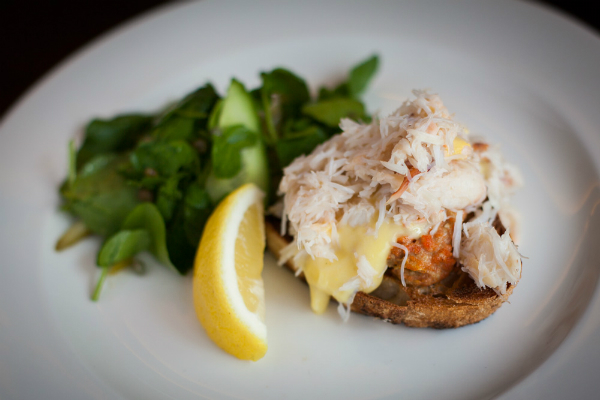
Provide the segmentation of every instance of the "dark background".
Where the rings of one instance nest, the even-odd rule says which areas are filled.
[[[53,0],[39,2],[8,0],[0,0],[0,98],[0,118],[13,103],[33,84],[49,70],[72,53],[90,41],[119,24],[152,8],[169,2],[164,0],[133,0],[77,1]],[[543,3],[568,14],[591,27],[600,33],[600,16],[592,10],[591,2],[544,0],[537,3]]]

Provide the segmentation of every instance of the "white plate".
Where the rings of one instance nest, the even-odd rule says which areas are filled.
[[[84,49],[47,76],[12,109],[0,127],[0,391],[1,399],[196,398],[491,398],[592,398],[600,387],[600,298],[598,294],[600,213],[593,214],[600,201],[598,173],[600,166],[600,39],[583,28],[541,7],[517,2],[318,2],[207,2],[172,5],[137,19]],[[341,322],[332,306],[323,317],[310,313],[307,289],[268,257],[265,271],[269,352],[257,363],[237,361],[211,344],[196,320],[191,301],[191,282],[153,263],[143,278],[126,272],[109,278],[99,303],[89,302],[98,240],[93,239],[58,255],[52,245],[71,220],[59,212],[56,188],[66,172],[66,144],[90,118],[134,110],[154,110],[210,79],[222,90],[233,75],[252,86],[258,83],[257,73],[282,64],[307,77],[313,87],[343,76],[349,66],[375,51],[381,55],[383,66],[366,97],[370,109],[390,110],[410,94],[412,88],[433,88],[471,129],[501,144],[508,158],[522,168],[527,185],[515,200],[524,217],[521,252],[527,256],[522,280],[510,300],[493,317],[473,326],[447,331],[409,329],[354,314],[348,325]]]

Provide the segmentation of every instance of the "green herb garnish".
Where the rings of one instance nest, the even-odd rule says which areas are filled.
[[[120,115],[110,119],[94,119],[86,127],[83,144],[77,149],[72,141],[69,145],[69,174],[60,189],[64,209],[78,218],[76,225],[63,236],[57,245],[57,249],[68,247],[91,232],[106,237],[98,255],[97,264],[103,269],[91,299],[97,300],[109,271],[135,263],[135,258],[141,251],[148,251],[162,264],[181,274],[185,274],[192,268],[195,254],[206,221],[219,201],[242,184],[253,182],[267,193],[266,206],[274,202],[283,168],[300,155],[309,153],[318,145],[339,132],[340,119],[349,118],[359,121],[370,121],[360,98],[378,68],[378,56],[373,56],[350,69],[348,80],[329,88],[319,88],[317,98],[312,100],[305,80],[283,68],[261,73],[262,86],[248,92],[242,83],[233,79],[225,96],[221,98],[212,85],[206,84],[155,115],[137,114]]]

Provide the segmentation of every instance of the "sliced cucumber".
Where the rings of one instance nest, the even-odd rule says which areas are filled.
[[[243,184],[251,182],[255,184],[267,193],[269,184],[267,158],[264,146],[261,142],[260,144],[250,148],[243,149],[241,153],[242,159],[242,169],[239,174],[232,178],[228,179],[223,179],[217,178],[211,173],[208,177],[206,183],[206,189],[213,202],[216,203],[232,191]]]
[[[261,129],[260,120],[252,98],[243,85],[243,84],[233,78],[222,105],[218,124],[219,128],[223,129],[230,126],[237,125],[242,125],[251,130],[260,133]]]
[[[268,194],[269,182],[269,175],[266,151],[261,139],[255,146],[243,149],[241,153],[242,163],[242,168],[239,174],[229,179],[216,178],[211,170],[206,182],[206,188],[212,201],[216,203],[236,188],[246,183],[254,183]],[[242,125],[260,135],[261,129],[260,120],[252,98],[243,85],[233,78],[226,97],[219,106],[219,115],[211,116],[211,120],[218,120],[218,128],[223,129],[235,125]]]

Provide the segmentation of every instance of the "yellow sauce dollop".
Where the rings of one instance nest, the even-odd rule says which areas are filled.
[[[313,258],[307,256],[303,269],[305,276],[310,288],[311,298],[311,307],[314,312],[319,314],[325,311],[332,295],[339,303],[347,303],[354,291],[350,289],[340,290],[342,286],[352,279],[356,279],[358,272],[357,264],[361,256],[364,256],[373,269],[371,282],[359,279],[360,284],[357,290],[368,293],[376,289],[381,283],[384,273],[387,268],[387,259],[390,253],[392,245],[400,236],[407,236],[417,238],[424,234],[427,227],[425,223],[415,224],[407,227],[390,219],[386,218],[378,230],[377,235],[373,235],[377,219],[374,219],[367,225],[353,227],[347,224],[341,224],[337,226],[339,240],[336,245],[334,242],[336,259],[331,261],[325,258],[319,257]]]

